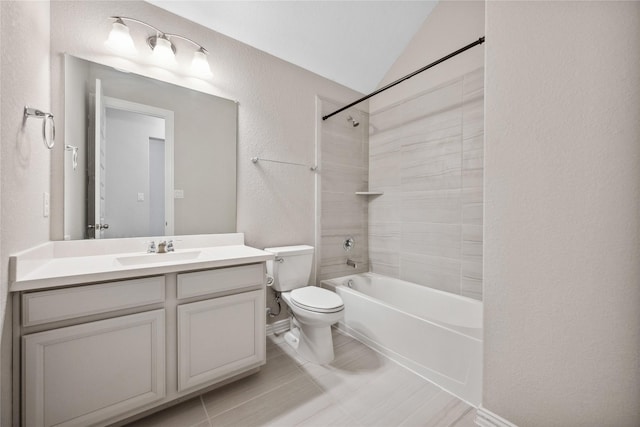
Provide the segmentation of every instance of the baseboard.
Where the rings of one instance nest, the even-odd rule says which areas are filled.
[[[517,427],[516,425],[497,415],[492,412],[481,406],[476,413],[475,423],[481,427]]]
[[[268,336],[276,334],[280,334],[287,331],[290,327],[290,319],[283,319],[270,324],[266,324],[266,335]]]

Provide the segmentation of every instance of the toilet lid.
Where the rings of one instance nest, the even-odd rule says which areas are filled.
[[[343,309],[343,301],[339,295],[326,289],[321,288],[314,286],[307,286],[301,288],[295,289],[291,291],[290,296],[292,303],[301,308],[311,311],[329,313],[339,311]]]

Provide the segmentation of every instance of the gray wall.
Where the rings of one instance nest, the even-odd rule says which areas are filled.
[[[520,426],[640,426],[640,24],[640,2],[487,2],[485,202],[485,320],[483,406]]]
[[[43,193],[50,191],[50,165],[52,152],[44,147],[41,134],[41,121],[32,119],[23,124],[23,109],[25,105],[51,112],[50,73],[49,49],[50,45],[50,6],[48,2],[4,2],[0,3],[0,35],[2,56],[0,66],[0,118],[0,274],[0,318],[2,322],[2,336],[0,355],[2,405],[0,412],[0,425],[11,425],[11,307],[8,295],[8,255],[49,240],[49,218],[43,217]],[[62,143],[58,140],[54,150],[60,150]]]

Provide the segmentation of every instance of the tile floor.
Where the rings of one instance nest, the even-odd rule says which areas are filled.
[[[283,336],[267,337],[267,363],[260,372],[132,423],[128,427],[208,427],[229,426],[238,427],[263,426],[386,426],[474,427],[475,409],[419,377],[355,340],[334,330],[335,359],[330,365],[320,366],[302,360],[284,341]]]

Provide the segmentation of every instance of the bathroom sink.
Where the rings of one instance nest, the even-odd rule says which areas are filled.
[[[185,252],[179,252],[159,253],[125,256],[116,258],[116,260],[119,264],[128,266],[131,265],[139,265],[160,263],[193,260],[199,257],[202,251],[187,251]]]

